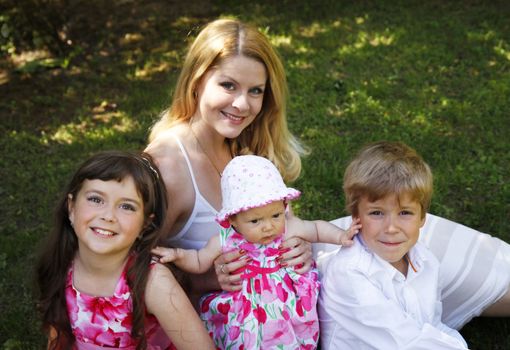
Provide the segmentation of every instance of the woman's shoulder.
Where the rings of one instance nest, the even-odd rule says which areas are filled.
[[[159,134],[158,137],[148,144],[145,151],[151,155],[159,169],[168,190],[172,190],[176,186],[184,185],[189,179],[189,172],[185,157],[179,145],[180,140],[183,136],[180,125],[179,127],[178,125]]]

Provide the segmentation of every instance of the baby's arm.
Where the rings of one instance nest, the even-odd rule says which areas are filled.
[[[358,233],[361,226],[358,219],[353,219],[351,225],[348,230],[344,230],[327,221],[319,220],[310,221],[301,219],[295,216],[290,216],[287,221],[287,231],[296,233],[294,235],[313,243],[318,243],[316,242],[336,244],[344,246],[349,246],[353,244],[353,236]]]
[[[160,264],[156,264],[151,269],[146,289],[145,297],[145,301],[148,312],[154,315],[167,335],[178,349],[214,349],[214,345],[203,324],[188,298],[169,269]]]
[[[213,264],[214,260],[222,253],[221,248],[219,235],[212,236],[205,246],[200,250],[176,248],[157,247],[151,251],[154,254],[160,256],[159,263],[166,263],[173,262],[178,267],[184,271],[197,274],[206,272]]]

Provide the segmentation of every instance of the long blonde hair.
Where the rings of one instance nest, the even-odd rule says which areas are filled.
[[[171,106],[161,114],[160,119],[154,125],[150,133],[149,142],[153,141],[159,134],[177,124],[185,122],[189,123],[197,108],[197,102],[194,94],[202,78],[207,71],[227,58],[238,55],[242,55],[256,60],[264,64],[268,74],[268,80],[266,86],[262,108],[255,120],[235,139],[228,140],[233,155],[250,154],[266,157],[274,163],[286,181],[293,181],[299,176],[301,169],[301,162],[300,155],[304,153],[303,147],[288,129],[286,117],[286,107],[288,91],[284,67],[278,55],[266,37],[254,27],[233,19],[218,19],[205,26],[190,47],[177,82]]]

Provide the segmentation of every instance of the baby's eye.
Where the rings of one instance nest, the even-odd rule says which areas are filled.
[[[125,210],[134,211],[132,212],[136,211],[136,209],[134,205],[128,203],[124,203],[120,205],[120,208]]]
[[[249,221],[251,222],[249,223],[256,224],[259,222],[259,219],[254,219]]]
[[[95,196],[91,196],[87,197],[87,201],[91,202],[95,204],[99,204],[103,203],[103,201],[101,197],[97,196],[93,195]]]
[[[234,84],[231,82],[221,82],[219,85],[223,87],[224,89],[229,91],[233,91],[235,88]]]
[[[275,219],[279,218],[282,214],[283,213],[276,213],[271,216]]]

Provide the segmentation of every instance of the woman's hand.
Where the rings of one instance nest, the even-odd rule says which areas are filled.
[[[282,244],[280,248],[281,253],[280,256],[280,265],[286,267],[294,267],[296,272],[300,274],[308,272],[312,267],[313,262],[312,255],[312,244],[309,242],[298,237],[295,236],[285,240]]]
[[[250,259],[245,256],[246,252],[242,250],[239,251],[233,251],[220,255],[214,262],[215,272],[221,289],[225,291],[239,291],[242,287],[241,275],[244,270],[244,268]]]

